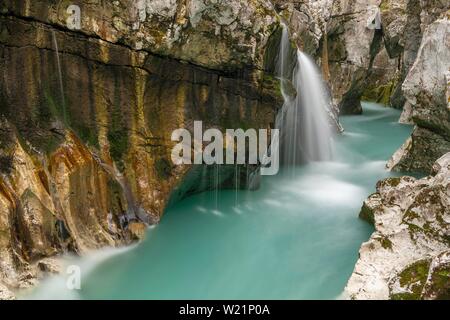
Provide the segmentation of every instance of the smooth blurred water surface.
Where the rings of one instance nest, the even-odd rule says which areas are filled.
[[[278,175],[263,177],[261,190],[255,191],[220,191],[217,206],[214,191],[186,198],[169,209],[157,227],[149,230],[146,240],[134,248],[100,259],[88,258],[96,262],[91,271],[84,273],[81,290],[74,293],[65,289],[63,276],[51,278],[37,288],[28,298],[137,299],[333,299],[338,298],[353,270],[361,243],[368,239],[373,229],[369,224],[357,218],[363,200],[373,192],[377,181],[393,174],[385,171],[385,163],[411,132],[411,127],[398,124],[399,111],[364,102],[364,115],[340,118],[347,132],[336,138],[335,162],[312,163]]]

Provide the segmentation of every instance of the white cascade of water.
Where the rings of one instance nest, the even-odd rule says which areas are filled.
[[[328,161],[332,159],[332,149],[333,139],[327,109],[330,105],[330,99],[320,72],[314,62],[305,54],[298,50],[296,56],[292,55],[293,51],[290,43],[288,30],[287,26],[283,25],[282,37],[279,52],[277,66],[277,73],[280,78],[282,95],[284,99],[284,104],[277,117],[276,126],[280,131],[280,161],[283,166],[292,167],[304,161]]]
[[[332,159],[332,149],[333,137],[327,110],[330,105],[329,97],[320,71],[311,58],[298,50],[298,69],[295,81],[300,103],[298,107],[302,107],[301,124],[304,130],[303,140],[305,153],[308,160],[317,161],[327,161]]]

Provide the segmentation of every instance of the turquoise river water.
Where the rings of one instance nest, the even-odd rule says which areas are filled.
[[[385,163],[411,132],[411,127],[398,124],[399,111],[364,102],[364,115],[340,118],[346,131],[335,140],[335,158],[333,162],[313,163],[295,168],[294,172],[263,177],[259,191],[245,191],[221,190],[216,200],[216,192],[207,192],[187,198],[168,209],[160,225],[149,230],[145,241],[130,248],[104,250],[83,258],[68,258],[68,263],[81,265],[82,274],[81,290],[67,290],[65,275],[49,278],[25,297],[36,299],[46,298],[109,299],[334,299],[339,298],[354,267],[361,243],[367,240],[373,230],[372,226],[357,218],[363,200],[373,192],[377,181],[394,174],[385,170]]]

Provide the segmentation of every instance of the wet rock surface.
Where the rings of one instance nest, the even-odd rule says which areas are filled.
[[[189,166],[173,166],[170,157],[175,142],[170,140],[172,131],[179,128],[193,129],[193,120],[203,120],[204,127],[265,129],[273,126],[276,110],[282,103],[278,80],[266,70],[265,61],[270,60],[268,47],[274,46],[274,33],[279,23],[271,5],[264,1],[106,1],[72,1],[81,8],[81,29],[71,30],[67,24],[69,3],[65,1],[7,1],[0,3],[0,203],[0,268],[1,298],[8,298],[13,290],[35,285],[43,273],[56,272],[57,268],[46,260],[65,252],[84,253],[90,250],[107,246],[122,246],[143,238],[148,225],[158,222],[176,186],[180,184],[190,170]],[[202,192],[199,187],[192,192]]]

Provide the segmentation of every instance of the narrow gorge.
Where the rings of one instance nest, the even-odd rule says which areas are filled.
[[[450,299],[450,2],[441,0],[1,0],[0,13],[0,299]],[[183,128],[194,135],[188,156],[207,146],[196,140],[194,123],[201,120],[204,130],[265,130],[272,133],[269,150],[258,150],[259,154],[272,159],[279,153],[280,171],[275,175],[264,175],[265,161],[238,163],[173,163],[174,132]],[[67,279],[73,266],[81,268],[81,288],[68,288]],[[243,158],[253,157],[250,137]],[[241,150],[237,147],[231,150],[233,161]]]

